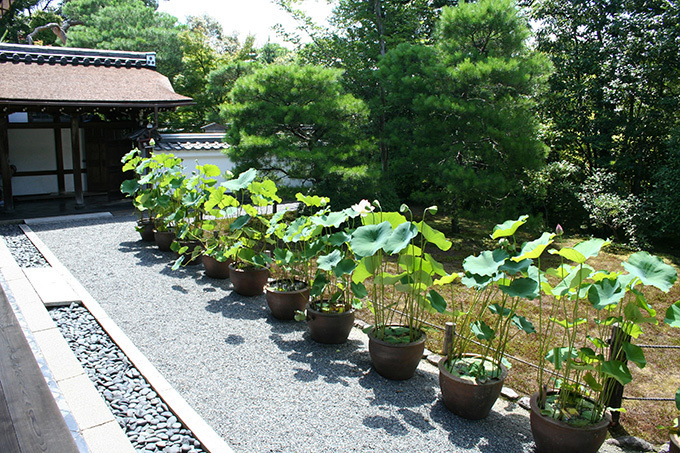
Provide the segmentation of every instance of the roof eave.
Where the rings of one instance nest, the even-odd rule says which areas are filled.
[[[195,105],[196,101],[190,100],[154,101],[127,101],[123,102],[117,101],[110,102],[104,101],[77,101],[71,102],[67,101],[31,100],[14,100],[0,99],[0,105],[20,107],[25,106],[65,107],[72,107],[76,108],[81,107],[109,107],[113,108],[128,107],[138,108],[163,107],[170,108]]]

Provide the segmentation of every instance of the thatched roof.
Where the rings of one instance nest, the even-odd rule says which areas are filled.
[[[4,44],[0,44],[0,105],[74,106],[135,107],[173,107],[192,104],[192,99],[175,93],[168,79],[155,70],[155,53],[122,52]]]

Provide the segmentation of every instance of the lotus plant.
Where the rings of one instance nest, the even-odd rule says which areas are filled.
[[[625,272],[597,270],[589,265],[609,242],[595,237],[571,247],[561,247],[549,251],[562,259],[559,267],[549,269],[539,277],[545,297],[540,298],[539,330],[541,367],[538,374],[539,394],[537,402],[542,414],[575,426],[593,425],[603,419],[616,382],[623,386],[628,385],[633,377],[626,363],[633,363],[641,369],[647,364],[642,349],[631,341],[642,335],[644,324],[657,324],[656,312],[648,302],[645,293],[651,286],[667,293],[678,278],[674,268],[646,252],[633,253],[622,265]],[[616,325],[623,333],[610,340],[611,328]],[[549,363],[554,371],[548,374],[543,369]]]
[[[481,383],[494,379],[500,379],[503,374],[501,364],[510,369],[510,364],[505,358],[506,348],[514,336],[521,332],[531,334],[535,332],[534,326],[520,312],[527,302],[536,299],[539,295],[538,269],[533,265],[534,261],[551,241],[551,235],[546,235],[519,248],[515,238],[516,231],[529,219],[525,216],[497,225],[490,236],[500,244],[495,250],[487,250],[476,256],[469,256],[463,262],[464,272],[461,276],[461,283],[468,288],[469,298],[462,298],[459,304],[452,307],[455,334],[447,353],[446,369],[453,375],[471,379]],[[451,282],[458,276],[454,275],[438,280],[436,284],[448,284],[451,289],[451,300],[455,299]]]
[[[416,222],[408,206],[402,205],[399,212],[381,212],[379,202],[373,202],[378,211],[370,210],[365,203],[358,206],[362,223],[351,235],[349,244],[359,263],[352,277],[354,283],[365,283],[368,290],[368,305],[374,316],[373,334],[377,339],[394,343],[409,343],[417,340],[422,336],[423,312],[444,312],[447,303],[434,288],[434,275],[447,276],[442,265],[426,252],[426,246],[434,246],[446,252],[452,245],[442,233],[432,228],[425,220],[427,216],[436,214],[437,208],[432,206],[424,211],[423,220]],[[410,215],[408,220],[403,214]]]

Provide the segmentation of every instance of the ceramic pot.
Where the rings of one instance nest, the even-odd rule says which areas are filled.
[[[311,337],[314,341],[325,344],[340,344],[346,341],[354,324],[355,316],[355,310],[353,309],[342,313],[330,312],[323,312],[313,309],[311,305],[307,305],[307,315],[306,317]]]
[[[155,230],[154,221],[151,219],[143,219],[136,221],[139,228],[139,232],[141,237],[141,240],[147,242],[153,242],[155,239],[155,234],[154,228]]]
[[[501,364],[501,377],[484,383],[477,383],[472,380],[461,378],[450,373],[446,367],[447,356],[438,362],[439,372],[439,381],[444,403],[449,410],[460,417],[472,420],[479,420],[487,417],[496,400],[498,399],[508,372],[507,368]],[[466,354],[465,357],[480,357],[474,354]]]
[[[205,275],[210,278],[219,279],[224,279],[229,278],[229,265],[234,261],[230,259],[223,262],[221,262],[216,259],[212,257],[207,255],[203,255],[202,260],[205,270]]]
[[[249,297],[256,296],[262,294],[269,277],[269,268],[250,268],[242,269],[234,267],[233,263],[229,265],[229,276],[235,292],[241,295]]]
[[[171,245],[174,241],[176,237],[174,232],[170,231],[156,231],[154,234],[155,241],[159,249],[163,251],[171,251]]]
[[[201,261],[201,255],[197,255],[194,259],[192,256],[194,251],[196,247],[202,247],[200,241],[193,240],[191,241],[178,241],[180,247],[184,247],[184,246],[188,247],[187,251],[181,255],[185,256],[185,258],[182,265],[198,265]]]
[[[530,399],[530,422],[537,453],[596,453],[606,438],[608,427],[611,421],[611,417],[607,412],[603,419],[596,424],[583,427],[576,427],[550,417],[542,415],[537,401],[539,394],[535,392]]]
[[[395,380],[405,380],[410,378],[414,375],[418,365],[423,356],[426,335],[421,332],[421,337],[415,342],[394,344],[375,338],[373,330],[368,333],[369,341],[369,353],[374,367],[379,374],[388,379]]]
[[[680,436],[677,434],[671,434],[670,437],[670,444],[669,453],[680,453]]]
[[[309,301],[309,287],[305,284],[304,289],[289,291],[279,291],[272,289],[277,282],[272,282],[272,284],[266,286],[265,291],[266,299],[269,307],[274,317],[281,320],[293,320],[295,316],[296,311],[303,311]]]

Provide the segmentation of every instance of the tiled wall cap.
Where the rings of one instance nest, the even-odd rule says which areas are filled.
[[[113,66],[119,68],[123,67],[130,68],[150,68],[155,69],[155,55],[147,53],[136,56],[125,55],[120,57],[116,56],[80,55],[67,55],[50,53],[11,51],[4,51],[0,48],[0,62],[7,62],[31,64],[43,64],[48,63],[53,65],[58,64],[62,65],[85,66],[93,65],[98,66],[102,65],[109,67]]]

